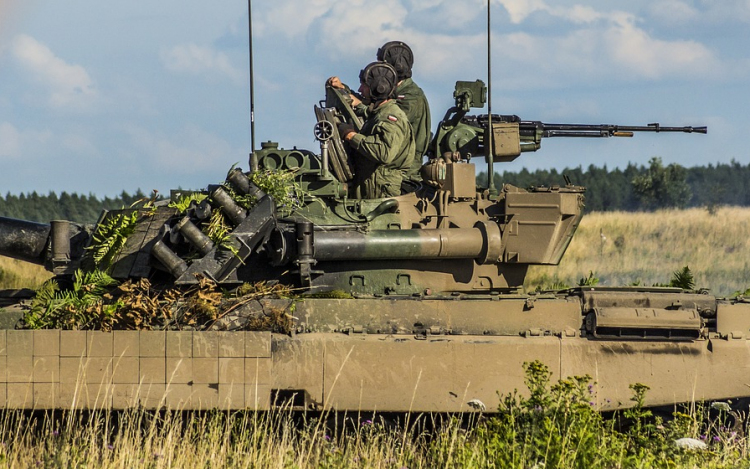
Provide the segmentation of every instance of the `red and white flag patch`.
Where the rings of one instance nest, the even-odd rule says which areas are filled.
[[[397,119],[396,117],[392,115],[388,115],[388,119],[392,121],[392,122],[396,122],[398,121],[398,117]]]

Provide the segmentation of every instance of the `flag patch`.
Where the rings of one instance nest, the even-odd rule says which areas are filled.
[[[397,122],[398,120],[395,116],[391,115],[389,115],[388,118],[390,120],[393,122]]]
[[[397,99],[401,100],[405,99],[405,95],[399,95],[398,94]]]

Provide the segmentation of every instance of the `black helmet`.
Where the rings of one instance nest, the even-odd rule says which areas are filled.
[[[370,94],[372,101],[376,103],[392,98],[397,87],[398,81],[396,70],[390,65],[384,62],[373,62],[366,66],[360,73],[360,82],[368,86],[370,90]]]
[[[398,81],[412,77],[412,68],[414,60],[412,51],[408,45],[400,41],[390,41],[377,50],[377,60],[386,62],[393,66],[397,73]]]

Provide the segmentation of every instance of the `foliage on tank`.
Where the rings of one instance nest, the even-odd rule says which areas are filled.
[[[121,283],[101,271],[85,272],[77,271],[70,288],[62,289],[54,278],[41,286],[22,320],[23,327],[31,329],[96,330],[225,330],[258,330],[288,333],[291,328],[291,315],[294,310],[294,293],[289,287],[261,282],[254,284],[247,283],[233,291],[224,291],[208,279],[203,278],[195,285],[184,287],[160,287],[152,285],[148,279],[129,280]],[[284,308],[263,305],[261,301],[268,298],[289,300]],[[240,312],[241,322],[234,318]]]

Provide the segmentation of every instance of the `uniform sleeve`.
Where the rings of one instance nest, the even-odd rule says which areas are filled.
[[[374,126],[370,135],[366,136],[362,134],[355,134],[349,142],[352,147],[361,155],[379,164],[385,164],[389,163],[395,159],[404,137],[401,130],[396,124],[389,121],[381,121]]]
[[[368,106],[365,105],[361,103],[360,104],[354,107],[353,109],[356,115],[361,117],[366,120],[370,117],[370,112]]]

